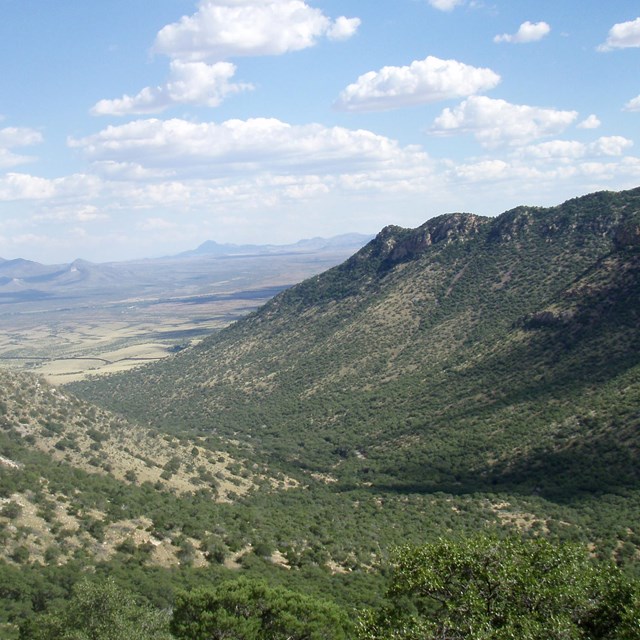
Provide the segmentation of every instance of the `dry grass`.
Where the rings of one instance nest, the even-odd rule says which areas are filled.
[[[55,562],[60,565],[65,564],[79,548],[90,551],[97,561],[105,561],[115,555],[123,541],[130,541],[137,547],[147,545],[152,547],[146,564],[166,567],[179,565],[180,561],[178,557],[179,547],[173,544],[170,538],[157,539],[152,532],[152,522],[149,518],[126,519],[110,523],[105,526],[103,539],[97,540],[82,529],[80,519],[68,511],[69,504],[66,496],[45,494],[47,498],[56,502],[55,515],[48,522],[38,515],[38,507],[31,500],[29,496],[23,493],[15,493],[8,498],[0,499],[0,506],[11,502],[20,505],[22,512],[17,518],[11,519],[0,516],[0,521],[8,535],[0,555],[3,560],[15,564],[12,555],[19,546],[25,546],[29,552],[29,561],[45,565],[45,551],[50,547],[56,547],[61,551]],[[205,566],[207,562],[203,553],[198,548],[199,542],[192,538],[185,538],[194,548],[193,566]],[[106,514],[93,510],[89,515],[96,520],[103,520]]]

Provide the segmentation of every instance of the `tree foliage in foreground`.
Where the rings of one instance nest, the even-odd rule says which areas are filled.
[[[168,614],[158,611],[147,605],[138,603],[132,594],[117,587],[114,581],[108,579],[103,582],[92,582],[84,580],[76,585],[72,598],[60,609],[32,619],[21,628],[20,640],[170,640],[171,636],[168,631]]]
[[[200,589],[178,595],[171,624],[171,630],[176,638],[184,640],[341,640],[349,637],[351,622],[338,606],[280,587],[269,587],[263,581],[241,579],[223,584],[215,589]]]
[[[640,639],[640,590],[614,567],[596,563],[584,548],[574,545],[554,545],[542,539],[526,540],[514,536],[503,540],[482,536],[458,542],[445,540],[420,547],[405,547],[398,551],[393,577],[387,595],[390,603],[382,609],[365,612],[359,623],[359,635],[362,640],[436,640],[508,640]]]

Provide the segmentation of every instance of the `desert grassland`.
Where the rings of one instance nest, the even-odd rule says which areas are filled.
[[[129,301],[125,304],[106,304],[88,308],[46,310],[34,313],[0,314],[0,363],[6,367],[39,373],[56,385],[130,369],[171,355],[178,348],[182,348],[223,327],[265,302],[268,298],[208,300],[198,296],[172,301]]]
[[[220,329],[262,305],[281,290],[331,267],[347,258],[355,249],[344,247],[328,252],[273,255],[202,257],[190,259],[166,259],[92,266],[98,280],[93,280],[91,274],[70,288],[48,283],[38,297],[0,297],[0,366],[16,370],[29,370],[40,374],[53,384],[58,385],[133,368],[152,361],[162,359]]]

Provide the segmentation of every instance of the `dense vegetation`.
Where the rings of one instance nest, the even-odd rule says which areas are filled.
[[[362,490],[392,506],[399,496],[422,527],[431,527],[423,502],[468,498],[475,506],[487,499],[502,519],[559,536],[594,542],[602,555],[633,557],[640,541],[639,445],[640,357],[640,245],[639,240],[640,190],[619,193],[601,192],[548,209],[520,207],[493,219],[458,213],[433,219],[414,230],[390,227],[343,264],[279,295],[257,312],[166,363],[74,388],[86,398],[172,432],[206,437],[242,455],[287,472],[308,485],[315,478],[325,479],[321,490],[347,505],[360,504]],[[283,509],[280,496],[274,509]]]
[[[155,618],[158,609],[207,611],[212,625],[235,624],[216,603],[239,600],[278,604],[276,621],[301,608],[327,607],[338,616],[364,609],[358,633],[364,638],[441,636],[455,627],[456,638],[638,637],[636,576],[640,571],[640,469],[637,463],[640,443],[640,189],[621,193],[598,193],[548,209],[520,207],[493,219],[464,214],[440,216],[413,230],[389,227],[343,264],[280,294],[255,313],[161,363],[56,390],[29,376],[0,375],[0,456],[0,528],[5,550],[0,566],[1,621],[22,625],[25,639],[62,624],[95,596],[82,577],[121,603],[121,589],[135,593],[135,607],[118,617],[123,627],[148,614],[178,637],[210,637],[211,627],[197,617]],[[472,557],[464,576],[475,566],[490,567],[500,543],[507,571],[539,571],[535,558],[557,560],[558,578],[576,573],[575,610],[582,610],[585,598],[601,607],[588,619],[609,619],[610,637],[577,619],[518,612],[515,603],[540,596],[553,610],[555,582],[546,594],[514,589],[503,594],[512,614],[473,617],[479,626],[461,631],[454,612],[478,604],[447,599],[454,609],[438,610],[424,583],[420,595],[406,589],[397,571],[415,561],[432,564],[439,557],[452,572],[455,558]],[[252,630],[231,637],[271,637],[250,614],[237,623]],[[398,543],[421,549],[441,538],[444,545],[393,556]],[[78,628],[76,639],[98,631]],[[610,608],[614,590],[621,610]]]
[[[553,545],[543,540],[523,540],[514,536],[501,541],[493,537],[477,536],[461,541],[440,541],[418,547],[405,547],[397,553],[387,592],[387,601],[374,609],[349,611],[330,603],[280,587],[269,587],[264,581],[241,578],[213,587],[201,588],[178,594],[171,613],[154,609],[120,588],[111,580],[85,580],[77,585],[69,601],[21,625],[21,640],[170,640],[339,640],[354,637],[365,640],[448,638],[455,640],[484,640],[495,639],[544,640],[585,639],[636,640],[640,635],[640,584],[629,580],[615,567],[596,563],[583,548],[572,545]]]

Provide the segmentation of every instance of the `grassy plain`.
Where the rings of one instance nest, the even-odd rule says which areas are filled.
[[[301,254],[190,260],[167,260],[129,265],[122,278],[103,288],[79,284],[73,291],[27,300],[0,300],[0,363],[7,368],[37,372],[56,385],[126,370],[164,358],[210,334],[259,307],[280,290],[327,269],[348,257],[352,249],[321,254]]]

